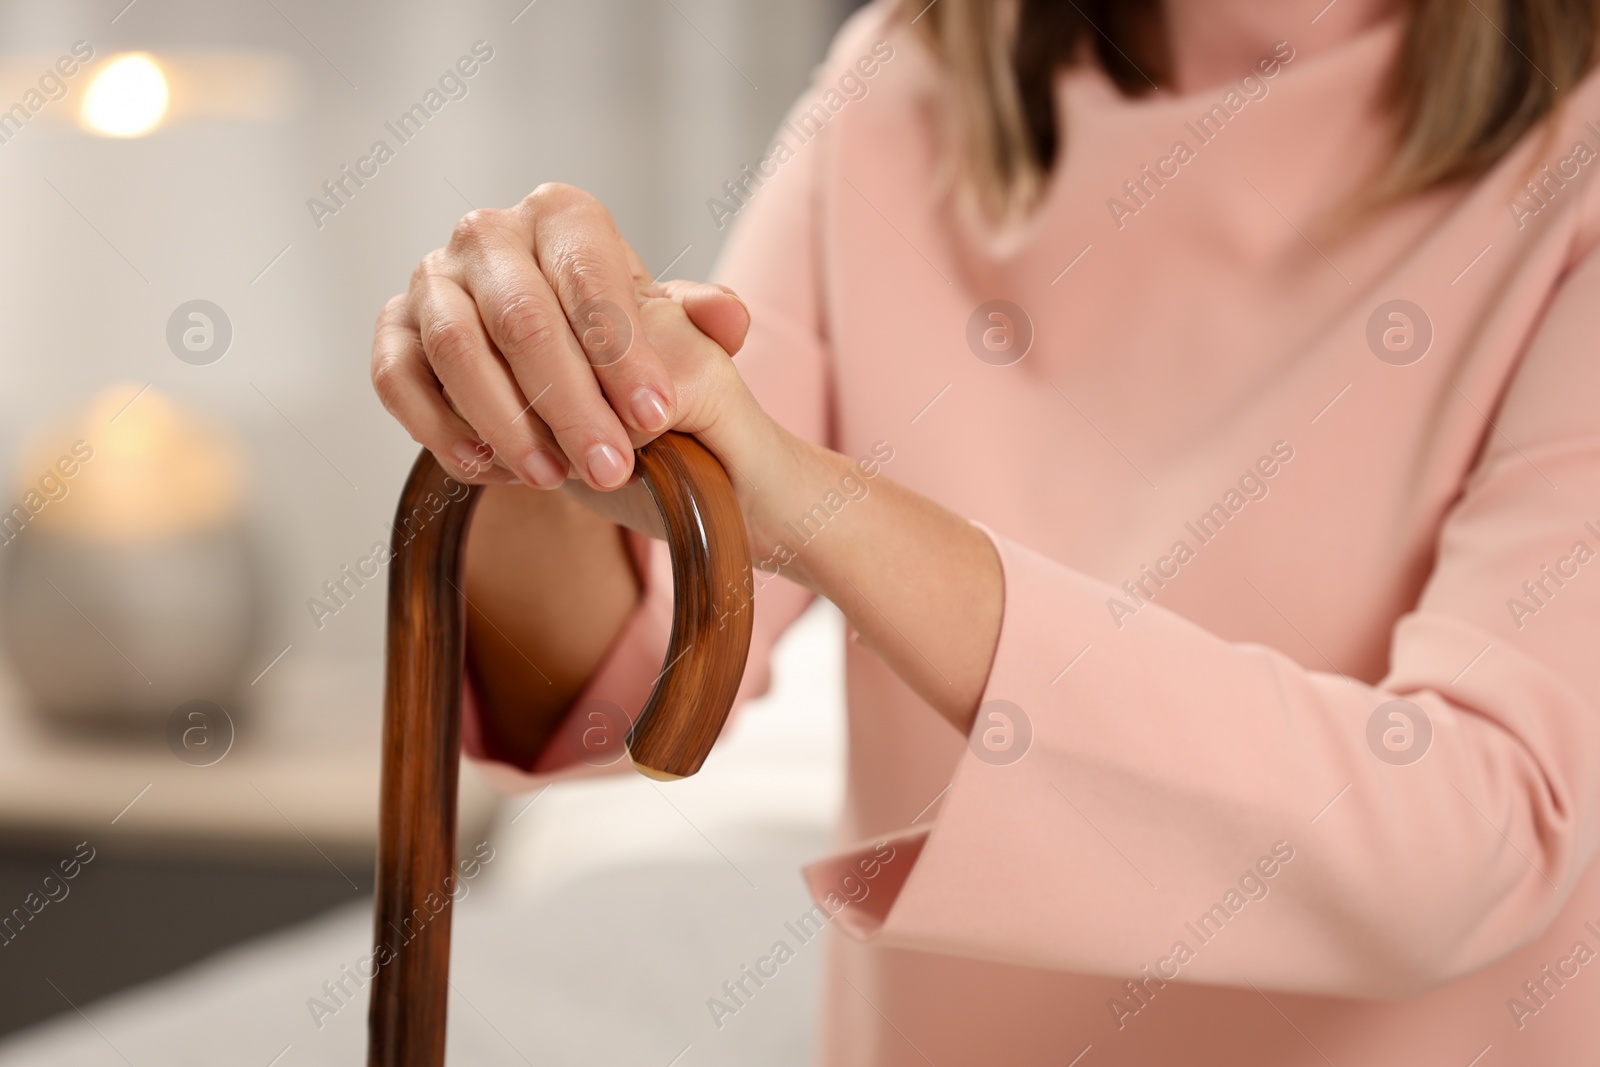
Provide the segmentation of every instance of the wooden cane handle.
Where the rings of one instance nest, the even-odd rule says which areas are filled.
[[[670,432],[638,452],[641,477],[663,517],[671,556],[674,587],[674,614],[663,670],[627,738],[628,755],[637,770],[656,779],[673,779],[692,775],[700,768],[721,730],[743,676],[751,638],[753,614],[750,556],[743,518],[729,480],[719,461],[695,438]]]
[[[380,831],[377,864],[372,996],[369,1011],[369,1067],[443,1067],[452,894],[458,891],[454,869],[465,612],[459,582],[461,551],[479,489],[451,479],[426,450],[413,465],[397,508],[390,566],[383,735]],[[669,432],[637,452],[640,474],[662,516],[671,556],[675,595],[673,620],[663,669],[628,735],[628,756],[640,772],[665,780],[697,772],[721,730],[741,680],[750,642],[753,609],[749,554],[743,521],[726,474],[715,457],[690,436]]]

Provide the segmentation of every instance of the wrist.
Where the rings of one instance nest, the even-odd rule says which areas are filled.
[[[746,513],[753,565],[769,576],[780,574],[819,595],[828,596],[823,576],[830,571],[828,560],[851,554],[856,539],[852,517],[864,507],[884,464],[894,453],[885,442],[856,460],[778,429],[780,437],[772,452],[776,462],[769,465]]]

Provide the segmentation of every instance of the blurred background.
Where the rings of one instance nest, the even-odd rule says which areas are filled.
[[[745,164],[758,160],[851,0],[464,0],[452,4],[162,0],[0,4],[0,711],[0,1063],[355,1063],[366,1007],[353,983],[326,989],[369,940],[385,577],[371,561],[416,448],[371,396],[366,363],[375,312],[471,207],[510,205],[544,180],[568,181],[596,194],[657,275],[705,278],[724,235],[705,203]],[[702,1003],[808,905],[794,866],[821,851],[839,799],[838,619],[819,607],[784,645],[775,694],[749,711],[706,772],[668,799],[637,778],[564,786],[547,798],[499,800],[465,774],[462,843],[487,842],[496,857],[458,914],[451,1048],[457,1062],[782,1062],[805,1062],[816,959],[804,955],[759,1009],[716,1029]]]

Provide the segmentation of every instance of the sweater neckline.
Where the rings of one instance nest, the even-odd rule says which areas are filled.
[[[1273,56],[1273,43],[1261,55],[1245,62],[1232,77],[1190,89],[1164,88],[1139,96],[1126,96],[1097,65],[1076,66],[1057,72],[1054,87],[1058,141],[1064,148],[1032,209],[1018,222],[1004,227],[988,219],[970,196],[958,194],[952,198],[951,209],[962,238],[992,261],[1003,261],[1023,253],[1049,234],[1063,210],[1062,200],[1070,183],[1073,151],[1084,149],[1082,131],[1074,131],[1074,116],[1094,111],[1096,126],[1108,121],[1170,124],[1175,130],[1181,123],[1178,116],[1209,107],[1237,88],[1242,78],[1257,71],[1256,63]],[[1306,53],[1289,41],[1294,60],[1281,66],[1272,83],[1272,92],[1307,99],[1308,92],[1282,93],[1286,88],[1327,82],[1330,68],[1369,66],[1379,73],[1397,48],[1404,25],[1403,17],[1396,12]],[[1323,94],[1329,107],[1364,107],[1373,88],[1368,77],[1361,85],[1362,92]],[[1335,0],[1333,10],[1350,3],[1351,11],[1370,0]]]

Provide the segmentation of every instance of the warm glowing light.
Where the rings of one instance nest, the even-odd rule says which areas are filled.
[[[135,137],[149,133],[159,125],[167,112],[169,97],[167,80],[161,68],[150,55],[143,53],[127,53],[110,59],[96,72],[86,89],[79,116],[85,128],[102,135],[113,137]]]
[[[81,414],[60,423],[43,425],[21,443],[10,501],[21,501],[40,527],[98,543],[147,543],[224,526],[240,517],[245,499],[247,473],[242,448],[226,424],[219,424],[149,386],[125,382],[106,387]]]

